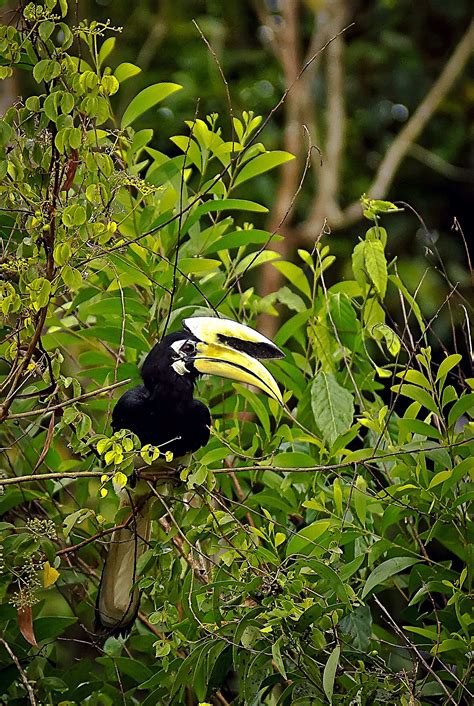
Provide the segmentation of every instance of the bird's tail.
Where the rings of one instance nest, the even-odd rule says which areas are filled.
[[[134,508],[129,491],[121,491],[121,507],[128,506],[133,514],[133,519],[128,526],[114,531],[111,538],[100,581],[95,611],[95,629],[110,635],[127,635],[130,631],[137,616],[140,602],[140,592],[137,586],[137,561],[145,552],[150,537],[151,521],[149,516],[150,502],[141,497]]]

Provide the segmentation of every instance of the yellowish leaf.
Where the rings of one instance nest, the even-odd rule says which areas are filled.
[[[43,587],[47,588],[55,584],[61,573],[53,567],[51,567],[50,562],[46,561],[43,568]]]
[[[124,487],[127,483],[127,476],[122,472],[117,472],[114,476],[113,480],[114,486],[118,486],[120,489]]]

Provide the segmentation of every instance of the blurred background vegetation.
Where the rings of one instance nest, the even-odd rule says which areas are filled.
[[[398,258],[399,271],[413,289],[423,280],[417,297],[427,318],[435,314],[456,282],[458,290],[433,326],[441,341],[465,351],[462,333],[453,341],[452,319],[463,328],[462,296],[470,285],[468,259],[460,228],[468,235],[473,195],[473,110],[474,82],[468,59],[473,40],[467,34],[472,6],[469,0],[430,0],[415,4],[408,0],[232,0],[142,0],[132,3],[122,0],[80,0],[70,23],[90,16],[124,28],[113,57],[117,64],[128,61],[138,64],[143,72],[127,83],[116,106],[118,114],[143,87],[159,81],[175,81],[185,88],[156,112],[155,147],[171,155],[179,152],[169,139],[195,113],[202,117],[214,111],[219,113],[230,137],[229,102],[216,58],[228,82],[233,114],[249,109],[266,116],[293,83],[289,98],[269,123],[264,136],[268,149],[285,147],[299,158],[259,179],[255,198],[272,208],[269,223],[256,223],[285,232],[284,254],[315,241],[323,232],[349,273],[349,254],[362,230],[358,200],[362,193],[411,205],[394,221],[390,256]],[[19,95],[29,95],[31,75],[19,72],[1,88],[0,109],[5,109]],[[278,271],[270,265],[260,285],[264,294],[278,289]],[[312,140],[311,166],[298,195],[294,200]],[[391,156],[386,152],[403,130],[407,136]],[[317,57],[295,84],[302,65],[318,52]],[[261,324],[271,334],[277,323],[267,319]],[[336,281],[346,272],[333,268],[329,276]],[[199,28],[214,50],[214,57],[200,35]],[[430,91],[435,93],[431,104],[425,100]],[[348,27],[325,48],[327,41]]]

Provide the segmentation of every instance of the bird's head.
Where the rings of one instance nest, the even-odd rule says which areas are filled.
[[[230,320],[211,317],[194,317],[183,320],[183,330],[166,336],[154,347],[145,360],[142,370],[142,378],[147,389],[152,391],[160,381],[171,380],[193,384],[200,374],[211,374],[256,386],[278,402],[282,403],[281,393],[275,380],[266,368],[260,363],[260,359],[282,358],[284,354],[272,341],[250,327]]]

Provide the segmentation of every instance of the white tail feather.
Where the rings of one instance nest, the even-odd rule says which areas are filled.
[[[129,527],[117,530],[112,534],[107,555],[104,563],[96,606],[96,620],[99,626],[110,632],[128,632],[136,617],[138,611],[140,599],[140,592],[136,585],[137,579],[136,571],[137,561],[147,548],[147,543],[150,537],[151,521],[148,516],[147,502],[136,512],[135,517]],[[121,506],[131,506],[127,493],[122,493]]]

